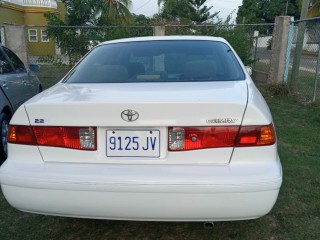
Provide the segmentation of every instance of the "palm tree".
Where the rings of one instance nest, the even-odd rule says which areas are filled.
[[[106,9],[105,13],[103,17],[104,17],[108,24],[121,23],[127,23],[131,21],[132,17],[132,15],[129,9],[130,9],[132,5],[132,1],[130,0],[105,0],[106,8]]]

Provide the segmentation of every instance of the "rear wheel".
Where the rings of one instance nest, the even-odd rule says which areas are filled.
[[[0,155],[0,164],[1,164],[6,160],[7,156],[7,136],[9,123],[10,119],[8,115],[5,113],[1,113],[0,116],[1,135]]]

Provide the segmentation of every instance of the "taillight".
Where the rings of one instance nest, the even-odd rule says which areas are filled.
[[[66,148],[84,150],[96,150],[96,132],[97,132],[95,127],[68,127],[36,126],[34,127],[28,126],[13,125],[9,127],[8,140],[9,143],[17,144],[30,145],[34,145]]]
[[[8,131],[8,137],[7,139],[8,143],[13,143],[27,145],[37,145],[36,140],[31,126],[12,125],[10,125]]]
[[[211,148],[228,147],[239,147],[258,146],[271,145],[275,143],[276,139],[274,129],[272,124],[265,126],[226,126],[204,127],[169,127],[169,151],[185,151],[190,150]]]
[[[215,127],[173,127],[169,128],[169,150],[174,151],[181,151],[197,149],[213,148],[224,147],[230,147],[234,146],[234,143],[239,130],[239,126],[219,126]]]
[[[238,147],[255,146],[270,145],[274,144],[276,140],[274,128],[272,124],[265,126],[242,126],[240,129],[239,136],[238,134],[236,145]]]

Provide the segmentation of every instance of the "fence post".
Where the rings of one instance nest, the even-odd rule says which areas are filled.
[[[316,100],[317,94],[318,76],[320,75],[320,45],[318,42],[318,53],[317,62],[315,76],[314,86],[313,97],[313,102],[317,101]]]
[[[259,31],[254,31],[254,35],[253,37],[255,42],[254,43],[255,47],[254,54],[254,60],[252,68],[253,70],[255,67],[255,66],[257,59],[257,51],[258,45],[259,35]]]
[[[165,36],[165,26],[154,26],[154,36]]]
[[[286,58],[286,53],[288,45],[288,41],[289,29],[291,17],[289,16],[280,16],[275,18],[275,26],[273,31],[272,46],[272,51],[270,67],[267,83],[279,83],[283,82],[284,72],[285,72]]]
[[[286,56],[286,63],[284,77],[284,82],[286,83],[288,82],[289,68],[291,56],[291,52],[293,39],[294,27],[294,17],[291,17],[291,21],[290,26],[288,40],[288,44]]]
[[[299,21],[298,28],[298,32],[295,50],[294,55],[291,78],[289,84],[292,89],[299,79],[300,65],[303,48],[304,43],[306,26],[306,22],[304,21]],[[303,0],[302,3],[302,7],[300,15],[300,20],[305,19],[307,18],[308,8],[309,8],[310,0]]]

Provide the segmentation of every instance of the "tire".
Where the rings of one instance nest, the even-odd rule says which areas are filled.
[[[1,137],[0,146],[0,165],[6,160],[7,156],[7,138],[8,128],[10,120],[10,117],[5,113],[1,113],[0,116]]]

